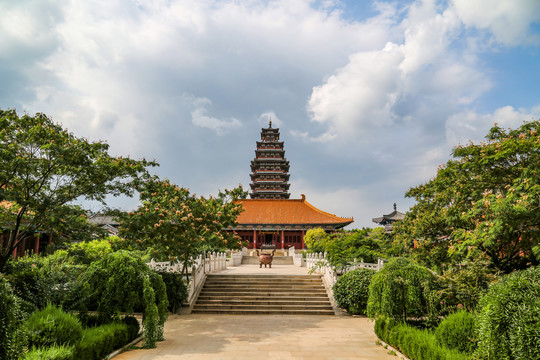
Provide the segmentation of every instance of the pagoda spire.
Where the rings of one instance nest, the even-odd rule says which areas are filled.
[[[251,178],[252,182],[250,185],[251,189],[250,196],[253,199],[287,199],[291,196],[288,191],[290,186],[289,182],[289,161],[285,159],[284,142],[279,140],[280,135],[279,128],[272,128],[272,123],[270,119],[268,128],[263,128],[261,132],[261,141],[257,141],[257,147],[255,151],[255,158],[251,163]]]

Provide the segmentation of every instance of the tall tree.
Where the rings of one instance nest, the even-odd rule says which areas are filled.
[[[138,187],[142,204],[139,208],[123,217],[121,222],[120,235],[144,248],[152,246],[161,256],[173,261],[180,261],[183,265],[183,274],[187,276],[187,272],[192,258],[199,254],[202,248],[238,248],[242,246],[240,238],[224,229],[235,224],[238,216],[243,209],[241,205],[236,200],[247,196],[241,187],[219,193],[217,197],[198,197],[187,189],[178,186],[167,180],[153,178],[141,183]]]
[[[76,209],[69,203],[80,198],[104,202],[107,195],[132,195],[135,183],[142,176],[147,176],[147,167],[158,165],[154,162],[112,156],[108,154],[108,144],[101,142],[90,142],[86,139],[77,137],[43,114],[18,116],[15,110],[0,111],[0,223],[2,230],[8,232],[7,244],[0,248],[0,272],[18,244],[38,231],[54,232],[53,225],[58,225],[59,219],[73,215]]]
[[[540,121],[525,122],[519,129],[505,130],[496,125],[489,131],[485,142],[455,147],[452,154],[454,158],[438,169],[437,176],[427,183],[410,189],[405,196],[416,198],[417,203],[395,229],[396,239],[407,244],[410,251],[426,264],[436,266],[448,261],[460,261],[467,257],[474,259],[488,259],[493,268],[506,272],[536,264],[539,260],[536,256],[540,236]]]

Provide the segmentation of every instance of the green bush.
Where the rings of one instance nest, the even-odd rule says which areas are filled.
[[[462,353],[456,350],[444,348],[439,345],[435,336],[431,331],[414,328],[394,319],[385,317],[377,317],[375,324],[375,332],[379,338],[400,351],[412,360],[467,360],[471,357],[468,354]]]
[[[369,285],[375,272],[374,270],[364,269],[358,269],[346,273],[339,278],[333,288],[334,297],[339,307],[344,308],[353,314],[365,314],[369,295]]]
[[[480,301],[477,319],[477,329],[478,347],[474,355],[481,359],[540,359],[540,267],[535,267],[516,272],[502,278],[500,282],[492,285],[487,293]]]
[[[54,344],[59,345],[74,345],[81,339],[82,333],[82,326],[76,317],[61,310],[53,305],[49,304],[42,310],[35,312],[26,320],[25,327],[28,337],[29,347],[35,347],[39,348],[48,347]]]
[[[74,360],[74,348],[70,346],[58,346],[54,345],[54,346],[38,349],[34,349],[29,352],[24,356],[23,360]]]
[[[111,244],[108,240],[93,240],[91,241],[79,242],[70,244],[66,251],[71,261],[76,264],[84,264],[88,265],[94,262],[99,260],[108,254],[112,253],[113,251]]]
[[[412,261],[406,258],[394,258],[388,262],[385,266],[374,275],[369,286],[369,296],[367,308],[367,313],[371,318],[381,315],[396,318],[406,319],[410,316],[421,317],[430,314],[430,294],[436,289],[437,285],[435,276],[426,268],[418,265]]]
[[[139,322],[135,317],[131,316],[127,316],[122,319],[123,323],[127,325],[128,329],[129,341],[131,341],[135,339],[138,335],[140,330],[140,326]]]
[[[121,311],[131,315],[136,308],[142,309],[146,320],[143,322],[143,327],[151,326],[157,329],[157,339],[163,339],[163,327],[167,317],[167,308],[168,304],[166,288],[161,276],[155,273],[142,261],[125,250],[121,250],[107,255],[102,259],[91,264],[87,270],[81,277],[80,282],[85,301],[81,309],[90,308],[96,305],[103,323],[119,319]],[[146,313],[154,306],[157,310],[157,316],[146,319]],[[148,302],[144,293],[148,286],[152,292],[151,303]]]
[[[174,313],[180,308],[183,302],[187,299],[188,293],[187,288],[183,280],[181,275],[177,273],[171,273],[163,271],[164,272],[156,272],[161,276],[166,287],[167,298],[169,303],[168,310]]]
[[[0,274],[0,359],[16,359],[22,352],[25,340],[24,334],[22,330],[23,319],[23,315],[20,310],[19,299],[15,296],[11,287],[7,280]]]
[[[455,349],[467,353],[472,353],[475,349],[474,316],[467,311],[462,310],[450,315],[440,322],[438,326],[435,330],[435,335],[439,344],[450,349]]]
[[[129,342],[129,332],[128,325],[116,322],[87,329],[83,331],[81,339],[75,348],[75,354],[74,358],[78,360],[99,360],[116,349],[120,348]]]

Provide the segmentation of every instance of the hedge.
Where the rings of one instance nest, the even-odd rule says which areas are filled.
[[[396,348],[412,360],[466,360],[470,359],[470,355],[460,352],[456,350],[448,349],[439,345],[435,336],[431,331],[414,328],[399,321],[391,318],[383,317],[378,317],[375,322],[375,332],[378,337],[390,345]]]
[[[369,286],[375,271],[368,269],[358,269],[346,273],[339,278],[333,288],[334,296],[338,306],[347,310],[353,314],[365,314],[369,295]]]
[[[34,349],[29,352],[24,356],[23,360],[43,360],[45,359],[50,360],[74,360],[74,348],[70,346],[55,346],[57,345],[49,347],[38,349]]]
[[[84,330],[80,341],[75,348],[74,359],[81,360],[99,360],[116,349],[120,348],[129,342],[129,332],[128,325],[121,323],[113,323],[109,324],[103,325]]]
[[[82,333],[82,327],[78,319],[74,316],[64,312],[50,303],[42,310],[35,312],[26,320],[25,327],[28,337],[29,348],[35,347],[38,348],[48,347],[54,345],[75,345],[81,339]]]

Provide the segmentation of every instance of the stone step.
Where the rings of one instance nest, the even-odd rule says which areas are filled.
[[[272,300],[267,299],[263,300],[246,300],[234,298],[235,299],[199,299],[196,306],[203,305],[251,305],[255,306],[266,305],[305,305],[310,307],[318,305],[321,306],[330,306],[328,299],[314,300],[282,300],[278,299]]]
[[[268,278],[291,279],[301,279],[320,278],[323,276],[319,274],[307,275],[281,275],[269,273],[270,274],[244,274],[246,275],[240,274],[231,275],[221,274],[208,274],[207,277],[209,279],[215,279],[219,278],[228,279],[243,278],[241,279],[252,278]]]
[[[207,284],[221,283],[225,284],[248,283],[267,283],[290,284],[298,284],[307,283],[305,284],[314,283],[321,284],[322,282],[321,278],[316,277],[316,278],[297,279],[293,279],[283,278],[284,279],[276,278],[235,278],[231,279],[221,278],[208,278],[206,281]]]
[[[324,288],[319,290],[313,289],[301,290],[303,289],[295,290],[291,290],[283,289],[285,290],[276,289],[272,290],[264,289],[245,289],[241,290],[229,289],[225,289],[215,290],[203,288],[201,291],[201,295],[218,294],[224,294],[247,295],[252,295],[256,294],[260,296],[266,296],[270,294],[278,294],[283,296],[298,295],[304,294],[305,295],[315,294],[320,295],[326,294],[326,290]]]
[[[238,296],[237,294],[229,295],[225,294],[207,295],[202,294],[198,297],[198,301],[219,300],[230,301],[234,300],[241,301],[255,302],[260,301],[272,301],[276,300],[289,301],[298,301],[302,302],[315,301],[328,301],[328,297],[325,294],[321,296],[304,295],[292,296],[284,296],[281,294],[273,294],[269,296],[252,295]]]
[[[254,306],[256,305],[234,304],[197,304],[195,307],[196,309],[201,310],[206,309],[211,310],[234,309],[239,310],[243,309],[248,310],[305,310],[307,306],[303,305],[290,305],[286,304],[268,305],[262,305]],[[323,305],[310,305],[308,310],[332,310],[331,304],[325,304]]]
[[[194,313],[217,314],[229,314],[252,315],[331,315],[335,315],[333,310],[312,310],[308,309],[300,310],[277,310],[267,309],[269,310],[261,309],[198,309],[194,308],[192,312]]]
[[[321,284],[314,283],[306,284],[296,284],[292,283],[288,284],[272,283],[274,284],[260,283],[232,283],[228,284],[220,283],[218,284],[212,283],[208,284],[205,284],[205,288],[210,289],[250,289],[254,288],[265,289],[319,289],[325,287]]]

